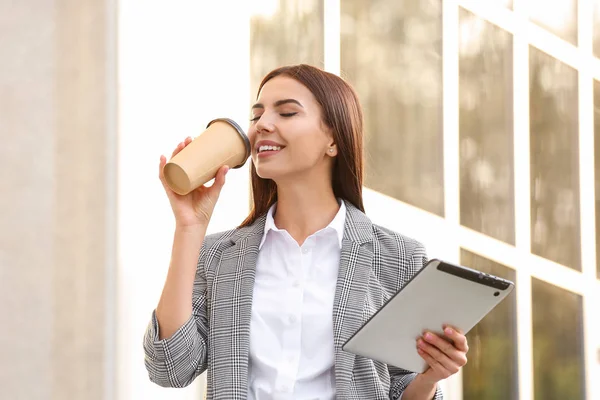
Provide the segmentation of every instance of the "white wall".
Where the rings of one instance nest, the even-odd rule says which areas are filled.
[[[160,399],[179,400],[200,398],[204,376],[187,389],[163,389],[149,382],[143,362],[142,338],[152,310],[156,306],[168,268],[173,229],[173,219],[169,205],[158,179],[159,155],[169,156],[173,148],[187,136],[197,136],[211,119],[224,116],[232,118],[246,128],[248,119],[249,81],[249,21],[246,12],[240,12],[240,1],[203,2],[188,0],[122,0],[119,4],[118,44],[119,106],[119,218],[118,318],[117,357],[118,399]],[[232,228],[242,221],[248,210],[248,166],[240,170],[231,170],[209,229],[213,232]]]

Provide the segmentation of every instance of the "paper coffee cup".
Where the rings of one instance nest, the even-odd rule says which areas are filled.
[[[167,185],[177,194],[185,195],[214,178],[217,172],[224,164],[234,168],[238,168],[244,165],[251,153],[250,143],[246,134],[236,122],[227,118],[220,118],[212,121],[207,125],[207,129],[176,155],[164,166],[163,171]]]

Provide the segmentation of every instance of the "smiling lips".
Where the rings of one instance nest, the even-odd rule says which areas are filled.
[[[285,146],[282,146],[274,142],[271,142],[266,141],[262,142],[259,142],[256,147],[257,151],[257,156],[262,157],[275,154],[282,150]]]
[[[258,152],[259,153],[270,151],[278,151],[282,149],[282,147],[280,146],[270,146],[264,145],[259,147]]]

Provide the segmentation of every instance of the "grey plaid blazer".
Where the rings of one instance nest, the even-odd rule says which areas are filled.
[[[159,341],[157,321],[154,312],[144,337],[145,363],[151,381],[165,387],[182,387],[188,385],[200,374],[207,370],[207,398],[211,400],[242,400],[247,398],[250,323],[256,263],[266,217],[262,216],[251,226],[207,236],[200,252],[193,294],[193,315],[172,337]],[[416,375],[389,365],[343,351],[341,347],[346,340],[423,266],[427,258],[424,247],[417,241],[373,224],[360,210],[346,201],[347,212],[333,312],[335,359],[336,398],[358,400],[397,399]],[[442,400],[442,393],[438,388],[434,400]]]

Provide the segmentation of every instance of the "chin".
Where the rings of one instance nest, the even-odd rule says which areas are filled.
[[[272,173],[272,171],[265,171],[257,169],[257,174],[260,178],[264,179],[277,180],[281,175],[282,174]]]
[[[278,181],[285,179],[285,177],[290,175],[289,171],[282,171],[282,169],[275,166],[267,166],[263,165],[255,168],[257,174],[260,178],[272,180],[277,182]]]

